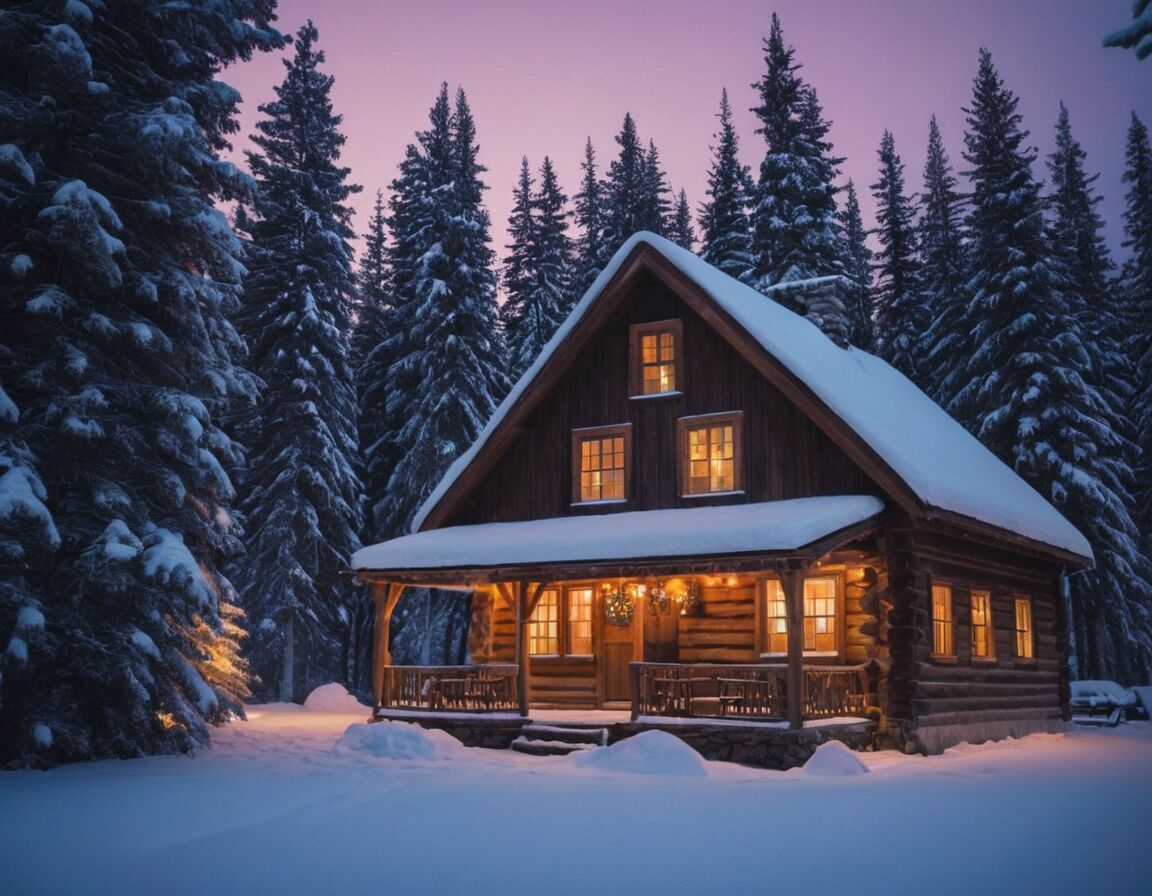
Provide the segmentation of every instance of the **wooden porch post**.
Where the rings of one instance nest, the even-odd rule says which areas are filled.
[[[786,677],[788,720],[790,729],[801,729],[803,724],[804,684],[803,661],[804,628],[803,599],[805,567],[790,567],[779,569],[781,587],[784,594],[787,616],[787,670]]]
[[[516,651],[517,671],[517,685],[520,715],[526,718],[529,710],[528,691],[529,672],[528,627],[531,613],[529,605],[527,582],[519,581],[514,584],[514,592],[517,629]]]
[[[405,586],[397,583],[380,582],[372,584],[372,596],[376,609],[374,636],[374,652],[373,671],[374,701],[376,710],[381,708],[384,695],[385,669],[391,665],[390,640],[390,622],[392,614]]]

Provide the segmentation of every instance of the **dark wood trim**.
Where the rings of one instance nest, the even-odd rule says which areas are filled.
[[[802,566],[781,566],[777,571],[784,594],[788,617],[787,646],[787,704],[789,727],[797,730],[803,727],[804,682],[803,667],[803,590],[806,568]]]
[[[629,397],[645,397],[675,394],[684,390],[684,357],[683,322],[678,318],[631,325],[629,333]],[[659,334],[671,332],[673,336],[674,389],[655,393],[647,393],[643,392],[641,338],[645,335]]]
[[[528,608],[528,581],[515,581],[513,592],[515,597],[517,681],[520,716],[528,717],[529,701],[528,687],[530,671],[530,657],[528,647],[528,626],[531,614]]]
[[[391,665],[390,640],[390,623],[393,612],[406,586],[397,582],[381,581],[373,584],[372,595],[376,610],[374,633],[373,685],[375,708],[379,709],[382,704],[384,685],[385,668]]]
[[[682,498],[700,497],[742,491],[745,483],[744,466],[744,414],[742,410],[736,410],[680,417],[677,421],[677,447],[676,451],[679,482],[679,493]],[[693,492],[690,487],[691,483],[689,457],[689,433],[695,430],[726,424],[731,424],[733,433],[733,487],[719,492]]]
[[[632,498],[632,439],[633,425],[629,422],[603,426],[574,428],[571,434],[571,486],[572,504],[580,506],[592,506],[613,501],[625,503]],[[600,439],[617,436],[623,437],[623,450],[624,496],[619,499],[604,499],[584,500],[582,496],[581,468],[581,443],[587,440]]]

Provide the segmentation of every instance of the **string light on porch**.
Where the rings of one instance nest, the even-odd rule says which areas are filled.
[[[679,615],[691,615],[699,604],[698,589],[695,580],[689,580],[685,586],[668,588],[664,581],[657,581],[654,585],[647,587],[647,597],[649,605],[649,609],[652,614],[667,614],[671,612],[674,606]]]

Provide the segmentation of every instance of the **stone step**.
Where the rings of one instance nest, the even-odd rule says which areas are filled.
[[[575,752],[597,749],[599,745],[590,743],[575,743],[551,740],[528,739],[524,737],[519,737],[512,742],[511,747],[514,751],[537,756],[566,755]]]
[[[576,725],[557,725],[527,724],[522,729],[521,733],[525,740],[537,740],[599,746],[607,745],[608,733],[607,728]]]

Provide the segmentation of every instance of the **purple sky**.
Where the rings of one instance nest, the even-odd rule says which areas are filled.
[[[495,248],[503,256],[506,223],[521,156],[527,155],[535,173],[545,153],[551,156],[567,194],[577,190],[585,138],[591,135],[602,171],[616,154],[614,139],[626,110],[632,112],[643,140],[655,139],[673,189],[685,188],[694,213],[704,196],[720,90],[727,86],[741,138],[741,158],[755,170],[764,151],[749,109],[757,99],[751,85],[763,72],[762,46],[773,8],[823,106],[837,154],[846,158],[841,177],[855,181],[868,227],[873,225],[870,185],[877,177],[876,151],[883,129],[892,129],[911,191],[920,188],[929,116],[935,113],[955,169],[962,170],[963,107],[969,103],[979,46],[988,47],[1005,83],[1018,95],[1025,125],[1043,156],[1051,151],[1059,100],[1068,104],[1074,133],[1087,151],[1089,171],[1098,171],[1109,244],[1115,254],[1122,239],[1124,140],[1132,109],[1152,127],[1152,60],[1138,62],[1131,51],[1102,49],[1101,36],[1129,21],[1131,0],[742,0],[554,3],[547,0],[280,0],[279,27],[292,32],[309,16],[317,24],[347,138],[343,160],[365,191],[355,199],[357,230],[363,232],[376,188],[387,188],[415,131],[427,127],[427,114],[442,81],[465,87],[476,119]],[[243,93],[242,134],[251,133],[257,110],[284,76],[278,57],[265,56],[226,71],[223,78]]]

